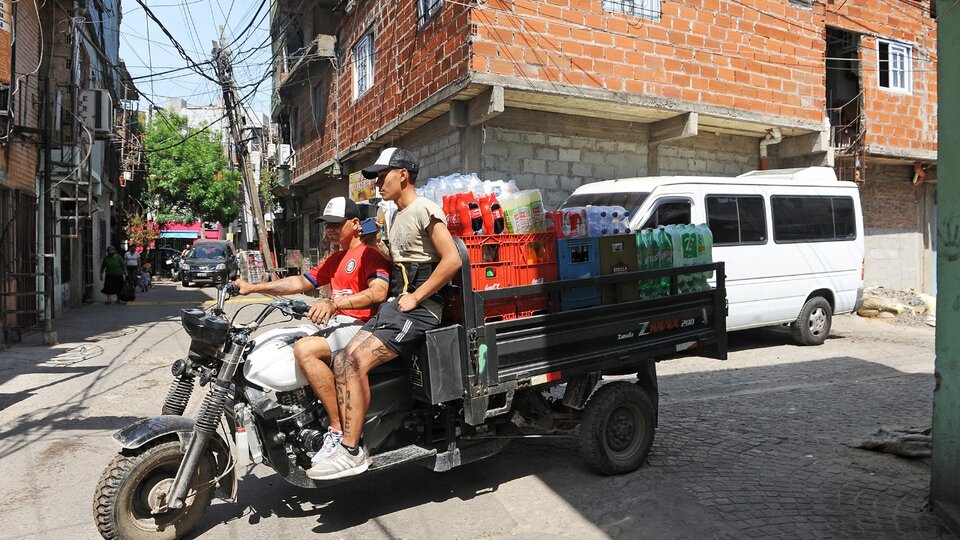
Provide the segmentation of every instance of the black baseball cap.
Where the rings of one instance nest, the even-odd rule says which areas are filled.
[[[382,151],[375,163],[362,170],[362,173],[365,178],[372,179],[377,177],[379,172],[387,169],[402,168],[415,175],[419,173],[419,161],[413,153],[407,150],[395,147],[391,147]]]
[[[345,197],[335,197],[328,202],[321,216],[313,221],[318,222],[341,222],[348,219],[361,218],[359,208],[355,202]]]

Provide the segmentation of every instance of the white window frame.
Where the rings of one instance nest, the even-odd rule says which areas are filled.
[[[884,90],[897,93],[912,94],[912,45],[885,39],[877,39],[877,58],[878,74],[877,79],[878,87]],[[886,66],[888,86],[881,86],[880,70],[884,68],[881,65],[880,49],[884,43],[887,47],[887,62]]]
[[[354,93],[354,100],[358,99],[373,87],[374,83],[374,66],[375,54],[373,32],[369,31],[359,38],[352,49],[353,63]]]
[[[418,0],[418,27],[421,28],[426,25],[441,8],[443,4],[443,0]]]
[[[659,21],[662,15],[661,6],[661,0],[603,0],[602,3],[604,11],[618,13],[622,13],[636,17],[650,20]]]

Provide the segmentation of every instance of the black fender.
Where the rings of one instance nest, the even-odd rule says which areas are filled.
[[[134,450],[157,439],[166,438],[174,435],[181,441],[181,448],[185,450],[193,436],[194,428],[194,420],[186,417],[174,415],[160,415],[142,419],[114,433],[113,438],[124,450]],[[235,498],[237,490],[237,480],[231,448],[231,444],[223,439],[219,432],[209,439],[209,447],[214,456],[217,467],[217,475],[220,479],[218,486],[223,495],[231,499]],[[227,414],[228,422],[231,417]]]

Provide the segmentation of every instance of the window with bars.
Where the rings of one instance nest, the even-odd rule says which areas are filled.
[[[374,50],[373,33],[369,32],[360,38],[353,48],[354,83],[354,100],[361,96],[373,86],[374,78]]]
[[[610,12],[621,13],[652,20],[660,20],[661,14],[661,5],[660,0],[603,0],[603,9]]]
[[[912,67],[911,63],[912,47],[908,45],[886,40],[878,40],[878,82],[880,87],[897,92],[910,93],[912,89]]]
[[[443,0],[418,0],[418,27],[422,27],[439,11],[443,4]]]

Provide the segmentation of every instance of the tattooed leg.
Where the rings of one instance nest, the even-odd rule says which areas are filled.
[[[336,356],[334,373],[336,382],[344,435],[343,444],[355,447],[359,442],[370,400],[370,389],[367,375],[371,369],[396,357],[396,353],[386,348],[378,338],[368,334],[360,343],[351,348],[356,338],[347,347]]]

